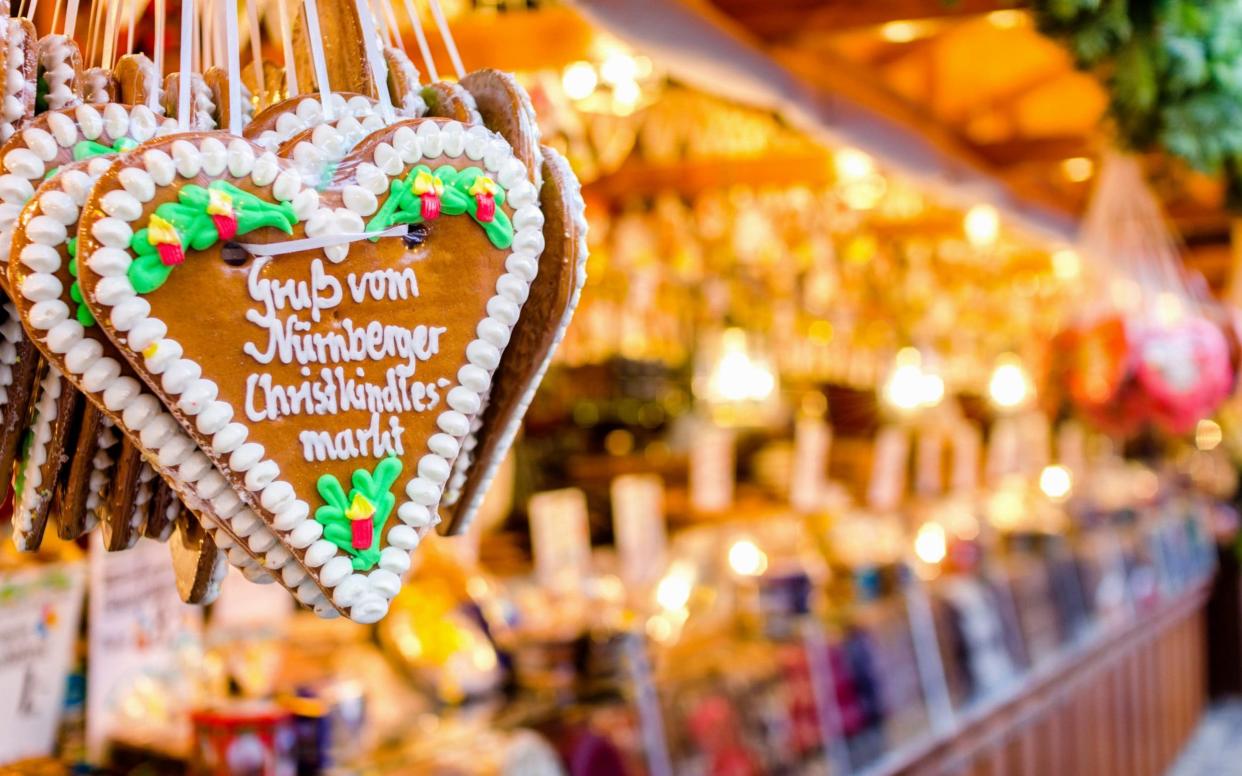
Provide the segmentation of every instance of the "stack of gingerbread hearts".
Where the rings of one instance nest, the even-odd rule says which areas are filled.
[[[35,37],[16,20],[34,53],[19,95],[37,95],[39,114],[19,121],[0,153],[0,239],[7,253],[7,319],[0,327],[0,379],[4,384],[0,464],[13,472],[17,544],[33,550],[51,516],[68,539],[102,523],[107,550],[124,549],[142,535],[170,541],[183,595],[193,601],[210,600],[228,560],[254,581],[277,581],[321,615],[373,622],[385,614],[421,539],[437,522],[454,531],[468,522],[514,434],[576,303],[585,261],[583,207],[571,169],[540,142],[530,101],[511,75],[486,70],[423,87],[409,58],[379,35],[366,3],[320,3],[318,22],[358,31],[358,40],[325,47],[306,11],[296,20],[288,70],[259,66],[249,91],[243,88],[236,60],[201,77],[184,65],[161,86],[158,65],[132,54],[90,79],[69,36]],[[289,97],[297,61],[312,93]]]

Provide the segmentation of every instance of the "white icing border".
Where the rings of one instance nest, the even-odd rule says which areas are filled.
[[[140,434],[162,415],[177,432],[155,451],[164,472],[197,512],[223,521],[232,516],[229,529],[245,526],[251,529],[231,537],[223,527],[206,520],[204,525],[219,550],[252,581],[261,583],[275,581],[268,572],[282,571],[285,581],[299,578],[286,568],[291,557],[287,551],[256,551],[255,547],[275,548],[276,540],[249,509],[243,509],[233,489],[228,487],[229,500],[222,487],[214,487],[215,493],[204,494],[202,488],[217,486],[205,455],[193,460],[198,448],[151,393],[147,403],[141,401],[145,387],[132,378],[118,378],[122,367],[112,358],[103,356],[97,343],[86,338],[84,330],[60,298],[62,287],[56,276],[61,260],[58,248],[68,237],[67,226],[77,226],[81,209],[94,181],[87,173],[80,171],[63,171],[58,188],[44,192],[38,203],[39,211],[50,211],[30,218],[26,233],[31,240],[18,258],[30,272],[15,291],[42,308],[37,314],[33,307],[28,321],[32,328],[46,333],[43,340],[49,349],[64,356],[66,368],[81,380],[83,390],[110,411],[122,414],[130,430]],[[124,206],[139,208],[139,200],[148,201],[155,195],[155,183],[147,173],[140,171],[122,176]],[[331,608],[321,595],[307,595],[298,598],[319,611]],[[99,490],[93,487],[87,501],[96,518],[100,503]],[[58,142],[68,148],[77,140],[64,124]],[[179,444],[180,453],[172,454],[162,449]],[[115,463],[106,456],[104,461],[95,458],[95,466]],[[106,170],[112,159],[99,158]],[[246,549],[237,545],[248,538]],[[55,152],[40,158],[55,159]],[[227,484],[217,473],[220,485]],[[171,119],[164,126],[173,127]]]
[[[462,157],[478,162],[508,192],[506,202],[513,211],[514,239],[494,294],[486,304],[488,315],[478,323],[476,338],[465,347],[466,364],[458,371],[458,385],[450,389],[427,448],[404,487],[406,498],[396,508],[399,524],[391,526],[378,568],[364,574],[353,571],[350,557],[322,537],[323,527],[310,516],[310,505],[297,497],[291,485],[279,478],[279,466],[258,443],[248,441],[249,427],[233,420],[235,408],[218,398],[216,383],[202,376],[202,365],[184,355],[182,344],[167,337],[167,325],[150,315],[150,305],[134,288],[126,273],[132,260],[129,243],[142,208],[108,207],[111,191],[101,202],[109,215],[94,222],[91,234],[101,247],[86,260],[90,269],[98,275],[93,302],[109,310],[112,327],[126,337],[124,347],[141,356],[148,374],[159,377],[166,396],[202,436],[212,435],[211,452],[217,467],[243,479],[248,501],[272,516],[272,527],[294,548],[303,551],[303,565],[319,569],[318,584],[333,593],[333,603],[358,623],[374,623],[384,616],[409,564],[409,555],[435,520],[433,511],[470,424],[490,386],[490,380],[529,291],[544,244],[539,196],[522,163],[503,139],[480,125],[467,127],[452,120],[414,120],[386,129],[392,142],[378,142],[373,152],[373,163],[359,160],[354,174],[387,193],[390,177],[400,177],[425,158]],[[234,137],[226,151],[218,138],[181,139],[171,146],[172,157],[154,148],[145,154],[142,168],[163,187],[171,184],[175,177],[190,178],[209,165],[221,176],[226,167],[233,177],[249,176],[256,186],[270,186],[275,200],[293,203],[308,235],[316,222],[325,234],[344,222],[361,221],[361,215],[346,208],[334,210],[319,206],[316,190],[305,187],[295,170],[280,171],[270,151],[257,158],[250,142]],[[154,434],[149,447],[163,455]]]
[[[47,35],[38,41],[38,66],[41,70],[48,89],[46,98],[49,111],[73,107],[81,101],[74,88],[77,72],[74,66],[68,37],[62,35]]]
[[[0,32],[5,48],[5,75],[3,104],[0,108],[0,141],[7,141],[16,131],[17,126],[27,114],[25,100],[28,90],[32,88],[23,71],[26,61],[25,49],[26,43],[26,31],[18,18],[5,18],[0,26]]]
[[[245,136],[265,150],[276,152],[285,143],[299,133],[326,123],[322,102],[316,94],[301,99],[291,110],[287,107],[283,108],[276,119],[274,129],[265,130],[255,137]],[[378,115],[375,100],[356,94],[348,99],[338,93],[332,93],[329,98],[333,111],[334,125],[339,125],[345,117],[366,121],[369,117]],[[260,112],[256,118],[263,119],[266,112],[277,107],[273,105]],[[379,129],[384,127],[381,120]]]
[[[5,300],[2,307],[6,317],[4,323],[0,324],[0,408],[8,402],[8,390],[13,381],[13,369],[18,359],[17,346],[25,336],[21,326],[18,312],[14,304],[9,300]]]
[[[21,463],[24,481],[21,493],[15,495],[13,518],[13,541],[20,551],[32,551],[38,548],[38,544],[29,544],[34,529],[33,513],[42,507],[44,501],[52,496],[49,489],[40,494],[39,489],[42,485],[42,466],[48,461],[48,447],[53,437],[53,425],[58,416],[58,403],[65,386],[65,381],[58,370],[50,365],[38,387],[38,398],[35,405],[35,416],[30,428],[34,436],[30,448]],[[44,524],[49,515],[44,514]]]

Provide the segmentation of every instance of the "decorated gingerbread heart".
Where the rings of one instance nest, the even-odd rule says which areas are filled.
[[[199,133],[149,143],[141,153],[125,154],[93,189],[79,230],[83,294],[96,319],[145,381],[162,395],[171,412],[341,609],[362,623],[382,618],[439,497],[472,419],[479,411],[537,269],[544,225],[536,190],[508,144],[488,130],[451,121],[414,119],[375,133],[343,160],[324,192],[306,185],[291,163],[244,140]],[[142,169],[159,183],[152,200],[103,209],[127,169]],[[161,439],[151,434],[148,449],[159,455]]]
[[[0,103],[0,141],[6,141],[33,116],[35,111],[36,95],[38,35],[32,23],[25,18],[0,18],[0,59],[3,63],[4,76],[3,99]]]
[[[81,99],[78,93],[78,82],[82,64],[81,54],[76,43],[66,35],[50,34],[39,39],[37,49],[37,78],[36,109],[39,113],[48,110],[58,110],[75,106]]]

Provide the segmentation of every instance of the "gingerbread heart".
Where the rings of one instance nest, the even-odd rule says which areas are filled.
[[[113,421],[123,424],[138,444],[146,427],[163,416],[166,427],[173,424],[153,395],[142,396],[141,383],[84,306],[76,280],[76,239],[68,236],[77,233],[78,218],[95,178],[109,166],[107,157],[65,165],[61,172],[41,185],[22,212],[21,225],[11,241],[15,255],[8,272],[33,341],[63,374]],[[207,513],[214,546],[227,551],[229,559],[253,580],[268,581],[263,569],[277,573],[291,558],[275,547],[275,540],[226,488],[220,476],[210,477],[210,463],[202,454],[194,455],[194,443],[180,433],[169,451],[155,461],[166,481],[189,499],[198,514]],[[127,439],[119,446],[119,456],[111,459],[125,485],[110,488],[91,508],[103,518],[107,549],[118,550],[129,548],[142,533],[146,512],[140,490],[141,481],[152,479],[136,447]],[[121,178],[127,197],[154,197],[155,186],[148,176],[132,173]],[[292,591],[306,576],[295,568],[282,575]],[[308,604],[315,604],[323,596],[303,596]],[[222,521],[235,516],[236,530]],[[103,206],[111,212],[115,196]],[[203,500],[213,498],[210,512]]]
[[[58,110],[75,106],[81,100],[77,92],[79,75],[82,65],[82,57],[77,45],[72,39],[64,35],[48,34],[39,40],[37,48],[37,78],[36,111],[41,112],[48,110]]]
[[[484,398],[538,266],[543,220],[536,190],[508,144],[486,129],[443,120],[411,119],[375,133],[343,160],[326,191],[306,186],[290,163],[242,139],[205,133],[157,141],[120,158],[91,192],[79,230],[83,294],[98,322],[181,423],[332,598],[332,603],[362,623],[382,618],[423,531],[427,529],[460,445]],[[127,169],[142,169],[161,186],[154,199],[106,208]],[[159,455],[161,438],[150,434],[148,449]]]

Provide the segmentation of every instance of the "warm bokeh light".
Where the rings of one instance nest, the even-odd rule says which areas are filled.
[[[880,28],[880,35],[886,41],[892,43],[908,43],[922,36],[922,30],[919,24],[913,21],[899,20],[883,24]]]
[[[728,551],[728,561],[731,569],[736,573],[743,576],[759,576],[766,570],[768,562],[766,554],[752,541],[748,539],[741,539],[734,543]]]
[[[938,522],[928,522],[919,527],[914,543],[914,553],[922,562],[933,565],[943,561],[947,553],[947,536],[944,528]]]
[[[995,207],[985,204],[979,204],[970,208],[964,216],[963,229],[968,240],[974,247],[986,247],[995,243],[999,235],[1000,225],[999,213]]]
[[[838,180],[844,182],[850,182],[862,179],[872,174],[875,170],[874,163],[870,156],[864,152],[854,148],[846,147],[836,150],[833,156],[833,163]]]
[[[1059,465],[1049,465],[1042,469],[1039,480],[1039,487],[1046,496],[1055,501],[1063,500],[1069,496],[1072,488],[1072,474],[1066,467]]]
[[[907,412],[938,405],[945,395],[945,382],[939,375],[924,369],[921,355],[917,349],[908,347],[900,350],[895,359],[895,366],[882,390],[882,397],[890,406],[902,412]]]
[[[595,69],[591,63],[584,61],[579,61],[566,66],[562,76],[562,85],[566,95],[572,99],[584,99],[593,94],[598,84],[598,77]]]
[[[666,575],[661,579],[656,588],[655,595],[656,602],[664,609],[670,611],[677,611],[683,609],[688,602],[693,589],[695,573],[692,567],[683,562],[677,562],[671,567]]]
[[[988,390],[989,397],[994,405],[1003,409],[1012,409],[1024,405],[1031,397],[1033,390],[1030,379],[1018,358],[1011,354],[1006,354],[999,359],[989,381]]]
[[[1195,432],[1195,444],[1198,449],[1202,451],[1209,451],[1215,449],[1221,442],[1223,438],[1223,434],[1221,426],[1211,419],[1203,419],[1198,422]]]
[[[600,75],[604,82],[614,86],[626,82],[633,82],[638,75],[638,67],[634,58],[624,51],[616,51],[608,56],[600,66]]]
[[[767,364],[751,357],[748,349],[746,333],[742,329],[731,328],[722,333],[720,357],[713,367],[707,383],[706,398],[711,401],[730,402],[763,402],[771,396],[776,387],[776,378]]]
[[[1063,248],[1053,252],[1051,256],[1053,272],[1058,279],[1065,281],[1077,280],[1081,273],[1081,258],[1077,252],[1069,248]]]
[[[1080,183],[1087,181],[1094,175],[1095,165],[1091,159],[1086,157],[1072,157],[1061,161],[1061,170],[1065,177],[1071,182]]]

